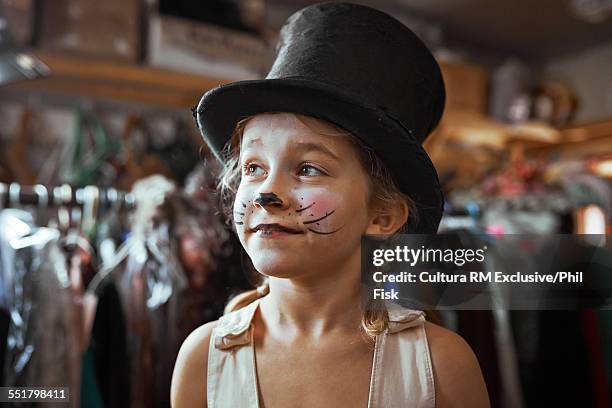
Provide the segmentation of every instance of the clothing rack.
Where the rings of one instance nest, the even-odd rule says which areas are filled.
[[[11,184],[0,183],[0,208],[11,208],[26,205],[33,205],[43,208],[56,207],[78,207],[89,208],[93,210],[100,208],[131,209],[135,207],[135,199],[132,193],[121,191],[114,188],[103,188],[96,186],[90,185],[78,188],[65,184],[59,186],[49,187],[40,184],[32,185],[22,185],[18,183],[9,183]]]

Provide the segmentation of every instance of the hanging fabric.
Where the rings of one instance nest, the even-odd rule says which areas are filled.
[[[119,145],[107,133],[99,118],[93,112],[87,112],[79,107],[75,111],[75,120],[73,137],[71,165],[66,168],[61,180],[79,186],[90,184],[97,184],[103,186],[112,185],[116,177],[116,170],[112,163],[119,151]]]
[[[172,177],[172,173],[160,157],[155,153],[150,130],[142,118],[128,113],[122,133],[122,153],[124,157],[123,166],[123,170],[118,179],[117,184],[120,188],[129,189],[139,180],[151,175],[158,174],[168,177]]]
[[[164,203],[164,198],[176,189],[172,183],[160,176],[155,176],[137,182],[133,190],[138,204],[134,215],[131,234],[119,250],[114,264],[106,266],[99,274],[99,280],[94,279],[92,290],[96,290],[100,284],[109,279],[117,283],[117,287],[121,297],[122,308],[125,312],[128,342],[127,347],[130,363],[130,406],[134,408],[141,407],[167,407],[169,403],[169,386],[171,378],[171,369],[167,358],[181,346],[172,342],[177,338],[176,325],[182,317],[177,312],[178,294],[186,287],[187,283],[171,242],[167,223],[162,219],[158,219],[160,206]]]
[[[82,328],[80,324],[79,297],[71,283],[65,255],[59,243],[60,234],[56,229],[35,227],[31,214],[19,210],[7,209],[0,212],[0,247],[3,264],[2,272],[10,318],[4,369],[5,384],[9,386],[36,386],[70,387],[71,392],[70,407],[78,407],[80,383],[80,353]]]
[[[197,165],[200,159],[198,152],[198,145],[194,140],[200,140],[199,135],[194,138],[192,133],[184,120],[180,119],[174,119],[174,132],[173,139],[168,143],[162,146],[154,148],[154,152],[160,157],[170,171],[174,180],[176,180],[177,184],[182,186],[190,173]]]

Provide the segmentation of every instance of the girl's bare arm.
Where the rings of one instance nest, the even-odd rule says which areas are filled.
[[[433,366],[436,396],[436,408],[443,408],[489,408],[490,404],[485,382],[478,362],[472,350],[462,337],[451,331],[435,324],[426,322],[426,330]]]
[[[216,326],[216,321],[201,326],[190,334],[186,339],[180,349],[175,366],[172,379],[171,392],[171,404],[172,408],[206,408],[207,365],[209,344],[212,330]]]

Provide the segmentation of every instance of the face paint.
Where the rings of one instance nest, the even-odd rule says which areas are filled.
[[[319,224],[319,221],[322,221],[334,213],[337,210],[333,210],[324,214],[324,216],[317,218],[313,220],[305,221],[304,222],[305,225],[312,224]],[[343,228],[341,227],[333,231],[318,231],[308,227],[308,231],[314,232],[316,234],[323,234],[325,235],[340,231]]]
[[[300,214],[302,218],[306,218],[302,222],[310,232],[321,235],[326,235],[335,233],[342,229],[344,225],[337,228],[328,228],[331,227],[332,219],[329,217],[336,212],[336,208],[329,210],[324,207],[331,207],[330,200],[324,195],[320,194],[316,194],[311,197],[307,197],[315,199],[309,204],[296,210],[296,213]],[[307,213],[302,213],[307,210],[311,210]],[[305,197],[301,197],[302,200]]]
[[[271,204],[281,204],[283,203],[281,199],[274,193],[270,193],[260,193],[259,197],[257,197],[254,201],[254,203],[260,204],[261,206],[265,206]]]
[[[242,225],[245,223],[242,221],[246,213],[236,210],[233,211],[234,219],[234,223],[237,225]],[[242,202],[241,203],[242,207],[246,209],[247,206],[246,203]]]
[[[296,213],[299,213],[308,209],[312,207],[315,203],[310,204],[309,206],[301,208],[296,210]]]
[[[332,234],[342,229],[344,225],[338,228],[330,230],[320,230],[321,224],[329,224],[328,222],[322,223],[322,221],[328,220],[328,217],[335,213],[336,209],[324,212],[315,218],[315,213],[319,213],[316,202],[313,202],[305,207],[301,207],[295,210],[295,214],[307,219],[301,224],[308,226],[307,229],[315,234],[324,235]],[[283,201],[274,193],[261,193],[253,202],[264,206],[270,204],[282,203]],[[245,212],[234,210],[234,221],[236,225],[244,225],[243,219],[245,215]],[[309,209],[314,212],[306,215],[302,213]],[[242,208],[247,208],[247,203],[241,202]],[[287,212],[287,216],[291,216],[291,212]]]

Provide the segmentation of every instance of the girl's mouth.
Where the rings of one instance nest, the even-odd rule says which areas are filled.
[[[275,237],[291,235],[303,234],[303,232],[301,231],[284,226],[277,223],[271,224],[260,224],[253,228],[251,228],[251,232],[255,233],[261,237]]]

